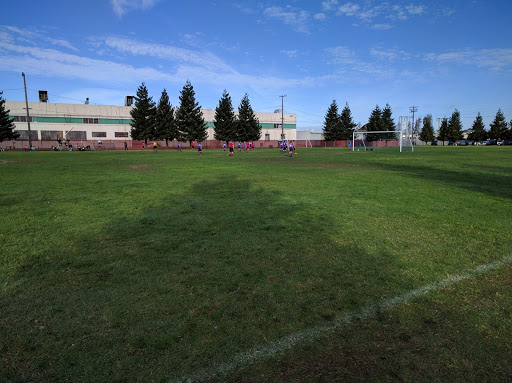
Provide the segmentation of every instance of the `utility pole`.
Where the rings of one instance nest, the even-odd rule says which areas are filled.
[[[32,147],[31,131],[30,126],[30,120],[29,111],[27,94],[26,81],[24,72],[22,72],[22,74],[24,82],[24,86],[25,96],[26,105],[27,121],[28,127],[29,147],[29,151]]]
[[[281,141],[284,141],[284,97],[286,97],[286,95],[282,95],[278,97],[281,97],[282,99],[282,106],[281,110],[282,118],[281,131],[282,129],[281,136]]]
[[[412,113],[412,125],[411,134],[412,136],[415,128],[414,119],[414,115],[418,108],[417,106],[413,106],[409,108]],[[412,138],[411,136],[411,140],[412,142]]]

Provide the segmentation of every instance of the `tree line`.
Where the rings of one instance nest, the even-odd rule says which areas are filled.
[[[493,120],[489,125],[489,130],[486,129],[481,115],[479,112],[472,124],[471,131],[466,139],[474,141],[495,140],[512,140],[512,119],[508,124],[502,110],[499,108]],[[427,142],[437,139],[443,141],[455,141],[463,139],[462,128],[462,124],[460,120],[460,112],[456,109],[450,118],[443,118],[437,135],[435,135],[432,123],[432,117],[430,114],[423,118],[423,126],[421,132],[419,128],[415,129],[419,132],[419,140]]]
[[[333,100],[326,113],[323,128],[324,138],[326,141],[347,140],[351,140],[354,132],[357,125],[353,121],[351,111],[347,102],[340,114],[336,100]],[[396,126],[392,118],[392,113],[390,105],[386,104],[385,108],[381,110],[378,104],[369,117],[368,123],[361,127],[361,130],[370,132],[375,131],[387,131],[390,133],[384,133],[378,136],[367,135],[367,140],[386,139],[396,139]]]
[[[208,138],[207,130],[208,126],[204,119],[201,108],[195,99],[195,92],[191,84],[188,80],[179,94],[180,105],[176,109],[171,105],[166,89],[163,90],[160,99],[157,104],[152,100],[144,83],[137,90],[134,107],[131,111],[131,139],[140,140],[165,140],[167,146],[169,141],[177,140],[182,142],[203,141]],[[215,110],[214,125],[214,139],[224,141],[240,141],[244,142],[258,140],[261,135],[261,127],[251,106],[247,92],[243,97],[238,108],[238,116],[234,111],[229,93],[225,90]]]
[[[450,118],[442,118],[437,136],[435,133],[432,115],[428,113],[423,119],[418,118],[413,129],[413,134],[419,137],[420,141],[429,142],[436,139],[443,141],[455,141],[463,139],[463,127],[459,111],[455,109]],[[348,102],[340,114],[336,100],[333,100],[326,113],[323,126],[324,139],[328,141],[343,140],[350,140],[357,125],[353,122]],[[508,123],[500,108],[490,126],[488,131],[485,127],[480,112],[475,119],[467,139],[475,141],[492,140],[512,140],[512,120]],[[367,123],[359,129],[363,131],[396,131],[396,126],[392,118],[391,107],[387,104],[382,111],[378,105],[372,111]],[[377,136],[367,135],[369,141],[377,139],[397,139],[396,132]]]

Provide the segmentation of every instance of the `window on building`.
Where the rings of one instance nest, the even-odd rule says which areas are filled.
[[[13,116],[13,122],[27,122],[27,116]],[[33,117],[30,117],[29,120],[31,122],[33,122]]]
[[[115,132],[115,137],[128,137],[128,132]]]
[[[66,132],[66,138],[70,140],[86,140],[86,135],[87,137],[86,131],[73,131],[75,130]]]
[[[29,138],[29,131],[27,130],[15,130],[20,133],[20,135],[19,139],[24,140],[28,140]],[[34,140],[38,140],[38,131],[36,130],[31,130],[30,133],[30,139]]]
[[[102,137],[107,137],[107,136],[106,132],[92,132],[92,136],[93,138]]]
[[[281,129],[281,126],[283,125],[279,124],[274,124],[274,129]]]
[[[84,124],[97,124],[99,123],[99,119],[97,118],[84,118],[82,119]]]
[[[52,131],[42,130],[41,133],[41,140],[48,140],[55,141],[63,138],[63,131]]]
[[[270,134],[265,134],[265,140],[270,140]]]

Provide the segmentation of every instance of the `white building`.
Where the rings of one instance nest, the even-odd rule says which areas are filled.
[[[116,106],[81,104],[52,103],[44,102],[28,102],[32,144],[37,148],[51,148],[59,139],[64,141],[68,140],[85,144],[93,144],[99,141],[106,142],[127,142],[131,147],[130,126],[131,119],[130,112],[133,106]],[[266,113],[254,113],[262,126],[262,133],[259,146],[264,148],[264,141],[276,141],[281,139],[282,129],[286,140],[296,140],[296,114]],[[21,148],[29,138],[25,101],[6,101],[5,106],[16,125],[16,129],[20,134],[20,138],[15,142],[10,143],[12,147]],[[214,138],[214,109],[202,110],[208,133],[207,143],[213,144]],[[9,142],[4,142],[3,147],[10,147]],[[281,126],[282,116],[284,121],[283,130]]]

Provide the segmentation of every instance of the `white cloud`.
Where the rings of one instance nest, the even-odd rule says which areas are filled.
[[[161,0],[110,0],[114,13],[119,17],[121,17],[128,12],[135,10],[146,10],[151,8],[157,4]]]
[[[318,13],[313,16],[315,20],[319,20],[320,21],[326,19],[326,14],[324,13]]]
[[[45,42],[55,46],[60,46],[75,51],[79,50],[75,47],[67,40],[48,37],[44,32],[24,30],[16,27],[3,25],[0,28],[0,41],[8,41],[12,42],[15,41],[29,43],[36,45],[40,45],[41,42]]]
[[[395,61],[400,60],[404,61],[411,58],[411,54],[403,50],[397,48],[387,49],[383,49],[379,47],[372,47],[370,50],[370,55],[380,60]]]
[[[155,57],[173,62],[182,63],[186,63],[202,67],[206,66],[215,71],[230,72],[235,72],[233,69],[217,56],[207,51],[195,51],[161,44],[147,43],[125,38],[115,37],[108,37],[98,40],[99,46],[104,46],[108,48],[113,49],[117,52],[127,53],[136,56],[150,56]]]
[[[512,49],[504,48],[500,49],[462,50],[439,54],[433,53],[426,54],[425,57],[428,60],[437,62],[441,64],[448,64],[471,65],[483,68],[486,68],[492,71],[507,71],[512,72]]]
[[[353,64],[357,62],[357,57],[354,51],[350,50],[348,47],[342,46],[330,48],[325,49],[329,56],[328,63],[336,65],[342,65]]]
[[[348,16],[353,16],[360,17],[359,14],[360,16],[359,10],[360,12],[360,6],[356,4],[352,3],[346,3],[338,8],[338,12],[343,15]]]
[[[281,20],[284,23],[290,26],[295,30],[299,32],[309,33],[307,22],[309,18],[310,13],[306,11],[293,8],[289,6],[284,8],[277,6],[267,7],[263,12],[265,16]]]
[[[154,60],[150,60],[151,66],[139,66],[106,60],[94,59],[75,54],[65,53],[55,49],[48,49],[23,45],[17,45],[5,40],[0,41],[0,67],[5,72],[19,72],[21,68],[30,75],[60,79],[83,80],[90,84],[99,84],[106,88],[131,87],[142,82],[151,82],[181,84],[187,79],[192,79],[196,82],[223,87],[228,83],[232,87],[239,87],[267,93],[280,91],[297,87],[308,87],[315,86],[326,81],[325,77],[310,77],[288,78],[238,73],[217,57],[207,52],[192,51],[158,44],[148,44],[128,39],[106,38],[98,44],[128,55],[157,57],[174,65],[162,65],[162,69],[155,69]],[[94,96],[88,95],[93,103]],[[117,58],[119,54],[112,56]]]
[[[394,5],[389,2],[384,2],[376,4],[371,1],[366,1],[361,3],[348,2],[337,7],[337,14],[340,15],[350,17],[354,17],[363,21],[369,23],[378,18],[393,20],[407,20],[414,16],[420,16],[426,14],[427,10],[424,5],[410,4],[405,6],[396,4]],[[372,25],[374,29],[388,29],[392,26],[387,23],[376,23]]]
[[[280,52],[289,57],[290,58],[294,58],[298,56],[298,50],[281,50]]]
[[[338,3],[338,0],[330,0],[322,2],[322,9],[325,11],[329,11],[335,9]]]

